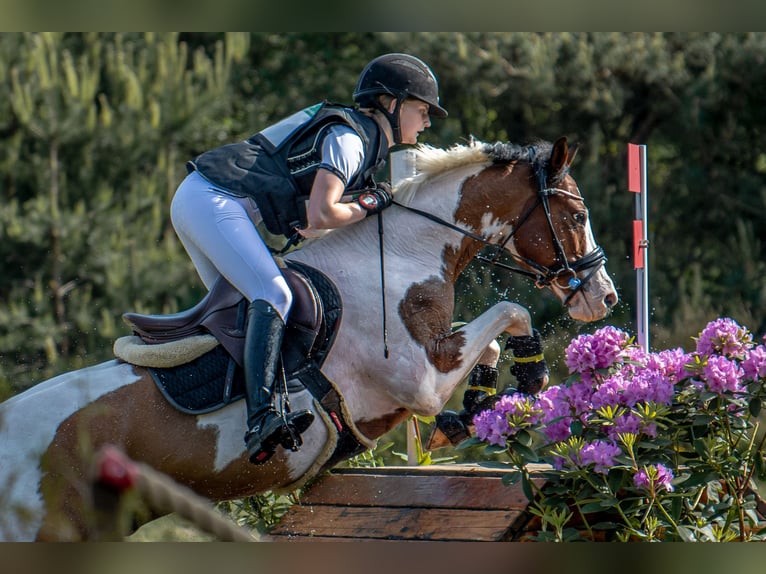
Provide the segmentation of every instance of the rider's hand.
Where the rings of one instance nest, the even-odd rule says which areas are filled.
[[[389,185],[385,183],[377,183],[375,188],[367,189],[361,194],[357,200],[359,204],[366,212],[368,216],[380,212],[391,205],[393,199]]]

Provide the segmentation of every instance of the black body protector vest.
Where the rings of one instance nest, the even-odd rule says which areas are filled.
[[[189,171],[196,170],[209,182],[236,195],[254,198],[269,232],[291,238],[297,229],[306,225],[306,205],[321,158],[322,141],[330,126],[338,124],[348,125],[361,137],[364,148],[364,160],[360,170],[346,185],[345,195],[374,186],[373,176],[385,160],[388,150],[386,137],[376,122],[356,109],[325,102],[305,109],[290,116],[256,134],[244,141],[219,147],[204,153],[188,163]]]

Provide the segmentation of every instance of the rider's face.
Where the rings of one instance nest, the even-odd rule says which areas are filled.
[[[431,125],[429,113],[429,105],[422,101],[415,99],[408,99],[403,102],[400,111],[400,125],[402,144],[413,144],[417,143],[419,134]]]

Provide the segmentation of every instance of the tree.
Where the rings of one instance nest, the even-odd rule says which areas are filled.
[[[247,35],[228,34],[215,42],[213,54],[191,50],[174,35],[28,34],[14,38],[19,53],[7,76],[17,147],[3,155],[3,165],[9,166],[3,190],[2,220],[4,275],[1,308],[0,349],[14,361],[2,374],[18,388],[62,370],[83,366],[108,355],[114,337],[125,332],[114,318],[129,309],[169,312],[199,296],[199,286],[192,283],[193,271],[168,222],[169,198],[183,175],[181,158],[217,130],[231,100],[229,75],[248,49]]]

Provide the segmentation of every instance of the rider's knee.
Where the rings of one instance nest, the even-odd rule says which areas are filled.
[[[277,311],[279,312],[283,319],[286,319],[293,302],[293,295],[286,281],[283,277],[279,277],[274,280],[272,287],[271,302]]]

